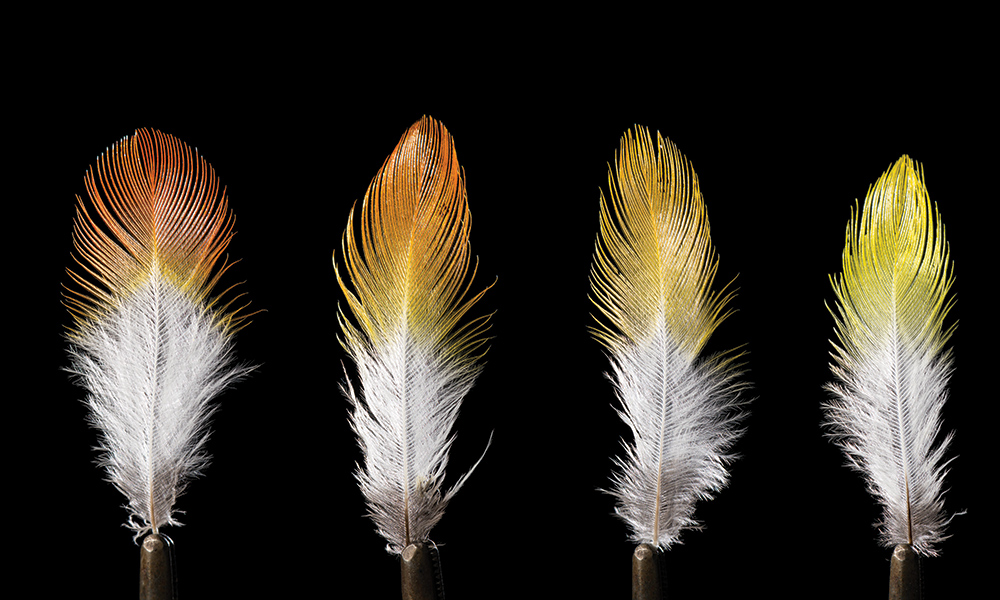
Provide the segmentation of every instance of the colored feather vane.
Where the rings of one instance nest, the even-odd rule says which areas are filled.
[[[609,170],[610,202],[601,194],[600,230],[591,271],[592,300],[601,314],[591,332],[609,353],[612,379],[622,406],[618,413],[631,429],[633,442],[625,445],[626,455],[618,458],[612,494],[617,497],[617,514],[632,528],[632,541],[650,543],[664,549],[679,541],[680,530],[699,526],[693,517],[696,500],[710,498],[727,483],[727,451],[742,432],[738,429],[741,384],[737,382],[740,354],[730,352],[700,360],[699,354],[718,324],[730,314],[723,310],[734,294],[710,290],[719,264],[711,243],[705,206],[694,171],[675,145],[657,133],[655,144],[647,129],[639,127],[623,136],[613,172]]]
[[[940,414],[947,397],[947,383],[952,370],[951,351],[943,349],[956,325],[944,329],[943,322],[955,299],[947,297],[953,282],[953,270],[940,216],[929,199],[920,169],[905,155],[870,188],[860,215],[854,210],[847,231],[842,274],[831,279],[837,298],[833,372],[837,379],[827,387],[835,396],[826,406],[826,425],[847,454],[850,464],[865,475],[870,490],[882,503],[881,541],[888,546],[906,543],[923,555],[937,555],[935,545],[945,539],[944,529],[950,518],[943,513],[943,487],[948,461],[943,459],[952,434],[937,442],[942,424]]]
[[[174,504],[187,482],[207,464],[206,445],[212,398],[249,370],[233,363],[232,337],[245,317],[210,296],[211,290],[227,267],[222,255],[233,234],[233,218],[212,168],[181,141],[160,132],[143,129],[113,145],[84,178],[90,201],[89,207],[79,197],[73,233],[75,267],[68,270],[71,281],[63,298],[74,319],[69,332],[71,370],[86,389],[91,422],[100,432],[101,463],[107,470],[109,480],[128,498],[129,524],[137,536],[166,525],[177,525]]]
[[[488,315],[462,324],[462,318],[487,290],[468,296],[476,268],[468,277],[470,217],[464,179],[449,132],[438,122],[425,116],[408,130],[373,180],[363,200],[357,240],[353,207],[341,242],[350,288],[334,262],[338,281],[358,325],[351,324],[341,308],[338,314],[343,332],[341,342],[357,366],[361,389],[356,392],[348,381],[343,391],[352,405],[351,420],[365,459],[356,476],[380,534],[389,542],[387,550],[398,554],[410,543],[429,540],[429,533],[472,470],[443,492],[443,481],[460,404],[481,369]]]

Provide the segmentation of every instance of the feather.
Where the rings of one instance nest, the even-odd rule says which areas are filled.
[[[639,127],[623,135],[614,170],[609,169],[610,202],[601,192],[600,230],[591,271],[592,300],[601,315],[591,332],[609,353],[612,380],[622,406],[618,413],[631,430],[633,442],[625,445],[625,456],[617,458],[611,493],[617,498],[616,513],[630,526],[632,541],[650,543],[664,550],[678,541],[681,529],[698,527],[693,515],[696,500],[710,498],[727,483],[729,457],[725,454],[741,433],[738,426],[740,397],[738,353],[731,352],[702,359],[698,356],[716,327],[731,313],[725,310],[734,293],[710,289],[719,264],[711,243],[705,206],[694,171],[675,145],[657,133],[655,145],[647,129]]]
[[[870,188],[860,213],[853,211],[847,231],[842,274],[830,278],[836,293],[836,335],[831,368],[837,380],[827,386],[834,398],[825,404],[827,426],[854,468],[865,475],[870,490],[882,504],[881,541],[888,546],[906,543],[923,555],[935,555],[948,521],[943,508],[943,482],[948,462],[943,459],[952,437],[950,433],[937,443],[942,424],[940,414],[947,396],[947,383],[952,370],[951,351],[943,349],[956,325],[944,329],[943,322],[955,299],[948,294],[955,278],[940,216],[930,201],[919,167],[905,155]]]
[[[460,404],[480,372],[489,315],[462,324],[462,318],[487,290],[468,296],[476,270],[469,276],[469,213],[463,173],[458,163],[452,138],[442,124],[426,116],[409,128],[371,183],[362,203],[358,241],[353,207],[341,242],[349,286],[334,260],[335,273],[357,325],[349,321],[342,308],[338,312],[343,335],[340,342],[357,366],[360,389],[355,391],[349,380],[343,390],[352,407],[351,421],[365,460],[356,475],[374,521],[392,553],[399,553],[410,543],[429,540],[429,533],[472,470],[445,492],[442,484]]]
[[[174,505],[189,479],[199,474],[209,461],[205,449],[213,397],[249,370],[233,363],[232,336],[246,318],[209,294],[228,265],[221,257],[233,234],[233,218],[212,167],[180,140],[160,132],[143,129],[113,145],[86,174],[85,182],[91,205],[78,198],[73,234],[75,267],[70,268],[64,301],[74,319],[68,333],[71,371],[86,390],[91,424],[100,431],[100,461],[112,483],[128,498],[129,524],[137,537],[166,525],[178,525]]]

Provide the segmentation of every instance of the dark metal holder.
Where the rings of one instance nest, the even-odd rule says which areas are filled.
[[[919,557],[909,544],[898,544],[893,551],[890,566],[889,600],[920,600],[922,596],[922,581]]]
[[[402,600],[444,600],[444,589],[439,552],[436,546],[430,542],[417,542],[409,545],[404,549],[401,555],[401,568]]]
[[[144,538],[140,548],[140,600],[177,600],[177,592],[174,550],[174,545],[171,539],[165,535],[156,533],[151,533]]]
[[[632,558],[632,600],[665,600],[667,596],[666,591],[666,583],[664,563],[664,553],[651,544],[644,543],[637,545]]]

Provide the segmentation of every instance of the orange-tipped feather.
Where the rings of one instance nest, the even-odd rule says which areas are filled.
[[[342,342],[359,369],[360,394],[349,383],[344,391],[353,406],[352,422],[365,456],[365,465],[356,473],[379,531],[389,542],[389,551],[397,553],[412,542],[425,541],[465,476],[447,492],[441,490],[458,407],[479,372],[488,317],[481,317],[461,326],[460,320],[486,290],[468,297],[475,270],[470,277],[469,214],[464,180],[451,137],[442,124],[426,116],[409,129],[373,180],[362,204],[358,239],[352,210],[342,244],[349,286],[334,262],[338,280],[357,325],[352,324],[341,309],[339,316],[344,334]]]
[[[131,514],[129,524],[138,534],[174,523],[173,506],[186,481],[202,469],[209,459],[204,450],[212,398],[249,369],[232,363],[232,335],[246,317],[210,298],[212,289],[228,265],[221,257],[233,234],[233,218],[212,167],[181,141],[164,133],[142,129],[110,148],[85,177],[90,205],[79,199],[73,232],[76,267],[68,271],[72,282],[64,298],[75,322],[69,333],[71,368],[87,391],[93,425],[101,430],[102,464],[108,469],[109,479],[128,497]]]
[[[114,309],[116,302],[157,273],[191,296],[193,302],[204,302],[228,264],[219,260],[233,235],[233,215],[228,209],[224,191],[219,195],[219,181],[210,165],[178,139],[155,130],[140,129],[98,158],[97,169],[88,170],[85,182],[96,221],[79,195],[74,230],[75,261],[87,275],[80,275],[71,268],[67,271],[80,290],[68,289],[66,302],[74,317],[78,329]],[[221,315],[227,326],[240,319],[239,314]]]

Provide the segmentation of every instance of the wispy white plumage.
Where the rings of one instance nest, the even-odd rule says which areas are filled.
[[[951,351],[944,348],[956,325],[944,329],[943,322],[955,299],[948,295],[954,278],[940,215],[931,203],[920,171],[911,159],[904,156],[870,188],[860,215],[855,211],[848,226],[842,275],[831,278],[837,298],[833,372],[837,379],[827,387],[835,396],[826,406],[827,425],[846,453],[852,466],[864,474],[870,489],[882,505],[881,540],[885,545],[910,544],[918,553],[935,556],[949,519],[943,509],[944,478],[948,461],[944,457],[952,437],[950,433],[940,440],[941,410],[947,397],[947,384],[952,368]]]
[[[696,500],[709,498],[727,482],[727,452],[740,433],[737,423],[740,392],[738,354],[730,353],[703,359],[698,356],[717,325],[729,315],[724,310],[733,293],[722,295],[711,290],[718,263],[711,244],[705,207],[694,171],[674,144],[657,133],[655,142],[644,127],[623,136],[614,169],[609,175],[610,202],[601,194],[600,230],[591,273],[592,298],[600,313],[593,335],[607,348],[611,362],[611,375],[621,402],[620,415],[632,430],[633,442],[625,445],[626,456],[618,458],[612,493],[618,500],[616,512],[632,528],[631,540],[666,548],[679,541],[680,530],[698,526],[693,516]]]
[[[233,364],[232,335],[244,317],[209,298],[211,289],[227,266],[218,262],[232,235],[232,217],[211,166],[182,142],[158,131],[140,130],[111,147],[85,177],[90,206],[79,199],[73,235],[77,267],[71,268],[65,301],[75,321],[69,332],[71,369],[86,390],[91,422],[100,432],[101,463],[107,470],[109,479],[128,498],[129,526],[139,535],[166,525],[177,525],[174,504],[187,482],[208,463],[205,451],[212,398],[249,369]]]
[[[460,403],[479,374],[488,316],[461,325],[460,320],[485,291],[467,297],[475,273],[468,277],[470,218],[464,180],[451,137],[442,124],[426,116],[408,130],[371,183],[361,206],[360,244],[356,236],[353,208],[342,242],[348,285],[334,261],[337,277],[357,326],[339,310],[343,345],[358,367],[359,391],[348,383],[344,391],[352,405],[351,421],[365,458],[356,475],[380,534],[388,541],[388,551],[399,554],[410,543],[428,541],[430,532],[469,473],[445,492],[443,482]]]

